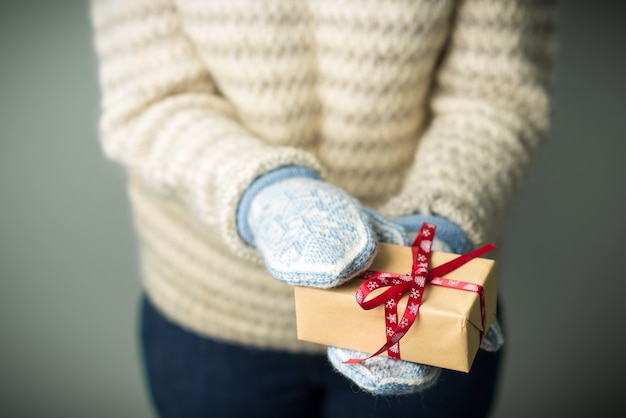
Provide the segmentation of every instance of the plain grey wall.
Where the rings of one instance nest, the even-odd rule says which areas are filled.
[[[134,237],[120,168],[103,159],[97,142],[98,86],[86,1],[21,1],[0,3],[0,417],[151,417],[139,368],[135,332],[139,280]],[[505,237],[499,244],[500,277],[509,329],[507,361],[495,417],[622,417],[625,399],[619,394],[626,383],[626,349],[623,336],[626,263],[622,245],[626,235],[625,152],[626,57],[623,1],[561,1],[560,50],[557,65],[553,129],[513,211]]]

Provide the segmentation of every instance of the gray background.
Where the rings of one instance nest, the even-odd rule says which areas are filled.
[[[139,280],[134,239],[121,169],[103,158],[97,142],[98,90],[87,5],[84,1],[0,1],[0,417],[147,417],[152,415],[139,371],[135,330]],[[500,277],[510,331],[506,366],[495,417],[622,417],[626,374],[624,338],[625,259],[623,242],[626,235],[624,179],[626,76],[624,9],[622,1],[562,1],[560,17],[560,48],[556,77],[553,128],[548,141],[531,173],[511,216],[504,240],[499,243]]]

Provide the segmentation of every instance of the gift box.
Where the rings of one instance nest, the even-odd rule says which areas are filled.
[[[399,341],[399,359],[465,372],[469,372],[483,336],[495,317],[497,304],[496,264],[492,259],[474,258],[442,276],[449,287],[439,286],[443,279],[430,277],[424,287],[417,317]],[[305,341],[356,350],[372,355],[388,342],[388,325],[384,304],[367,311],[354,298],[364,281],[365,274],[337,288],[324,289],[305,287],[295,287],[295,296],[298,338]],[[381,243],[373,263],[369,268],[369,272],[389,272],[404,275],[411,271],[416,256],[410,247]],[[455,259],[458,255],[432,251],[428,262],[429,270]],[[397,304],[398,320],[406,308],[409,294],[404,294]],[[370,295],[375,298],[384,289],[379,289]],[[381,355],[390,355],[386,349]]]

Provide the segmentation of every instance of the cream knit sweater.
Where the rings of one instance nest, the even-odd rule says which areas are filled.
[[[441,215],[458,225],[475,244],[493,241],[547,129],[553,48],[554,8],[548,1],[446,0],[93,0],[91,11],[100,71],[102,98],[101,139],[105,155],[126,167],[140,246],[145,289],[156,305],[172,320],[193,331],[219,339],[261,347],[299,351],[319,351],[325,348],[297,341],[292,288],[273,279],[265,272],[258,254],[238,237],[235,223],[238,200],[258,175],[280,166],[294,164],[309,167],[389,218],[414,213]]]

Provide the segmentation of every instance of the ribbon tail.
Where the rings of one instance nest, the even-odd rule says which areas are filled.
[[[486,244],[472,251],[460,255],[454,259],[438,266],[433,268],[429,269],[429,273],[430,277],[440,277],[460,267],[465,264],[471,260],[479,257],[490,251],[494,250],[496,246],[492,244]]]

